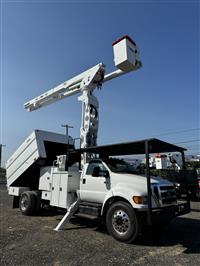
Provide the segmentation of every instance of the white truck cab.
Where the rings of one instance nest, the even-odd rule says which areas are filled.
[[[99,212],[110,234],[118,240],[126,242],[132,242],[137,236],[142,225],[142,220],[146,214],[148,209],[148,204],[147,177],[144,175],[140,175],[136,174],[130,164],[122,160],[110,158],[111,159],[94,159],[85,165],[80,180],[80,198],[84,205],[79,208],[82,210],[91,215],[94,211],[94,207],[99,206],[100,210]],[[176,193],[174,185],[170,182],[161,178],[151,176],[152,198],[152,209],[156,210],[165,207],[173,207],[177,204],[176,197]],[[173,216],[171,215],[166,215],[165,219],[165,223],[169,223]],[[90,205],[92,209],[90,211]]]
[[[145,175],[139,175],[134,173],[135,171],[128,163],[122,160],[110,158],[105,161],[98,159],[92,160],[86,164],[84,168],[81,176],[80,191],[80,196],[81,200],[85,201],[89,201],[99,203],[105,205],[106,201],[113,197],[121,197],[126,200],[131,204],[133,208],[139,209],[143,208],[147,208],[147,179]],[[161,178],[157,177],[151,177],[151,182],[152,188],[156,188],[161,191],[163,187],[167,191],[168,195],[168,201],[163,203],[156,198],[152,196],[152,207],[154,208],[172,205],[176,203],[176,194],[174,185],[170,182]]]

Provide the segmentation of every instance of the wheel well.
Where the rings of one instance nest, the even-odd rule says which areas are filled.
[[[103,212],[102,216],[104,220],[107,212],[107,211],[112,204],[119,201],[125,202],[129,204],[130,205],[131,205],[129,201],[122,197],[118,196],[114,196],[110,198],[106,201],[106,202],[104,206]]]

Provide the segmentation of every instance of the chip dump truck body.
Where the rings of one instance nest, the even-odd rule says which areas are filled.
[[[32,187],[33,189],[38,186],[39,178],[39,172],[41,166],[45,166],[52,165],[57,155],[66,154],[68,147],[73,147],[73,141],[71,137],[68,138],[64,135],[46,131],[38,130],[34,130],[31,134],[21,145],[9,159],[6,164],[7,178],[7,183],[8,189],[10,186],[17,187]]]

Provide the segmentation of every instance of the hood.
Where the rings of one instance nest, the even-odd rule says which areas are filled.
[[[140,191],[146,194],[147,192],[147,177],[144,175],[138,175],[126,173],[113,173],[112,171],[112,181],[111,181],[113,185],[124,185]],[[160,177],[151,176],[151,184],[168,185],[172,185],[172,183],[170,181],[163,179]]]

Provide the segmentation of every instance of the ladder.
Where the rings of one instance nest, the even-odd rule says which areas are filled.
[[[62,219],[59,223],[54,230],[57,231],[59,231],[63,229],[65,225],[65,224],[69,223],[69,222],[71,218],[78,209],[79,205],[81,201],[80,197],[78,196],[77,200],[71,204],[71,205]]]

